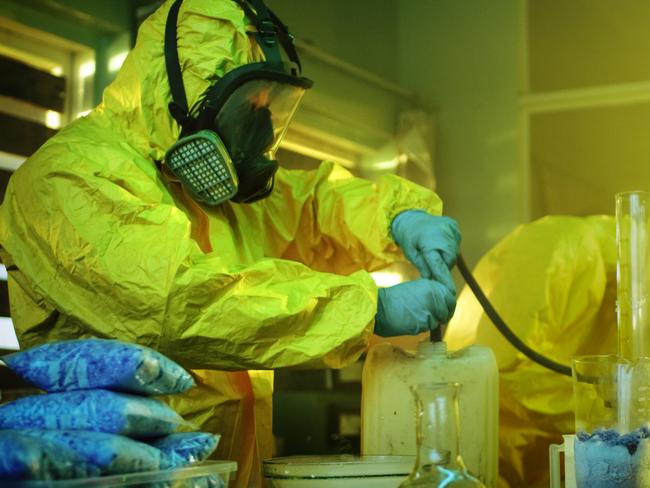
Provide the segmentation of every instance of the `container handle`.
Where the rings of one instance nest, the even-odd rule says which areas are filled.
[[[551,444],[549,447],[550,477],[550,488],[562,488],[561,474],[561,467],[560,452],[564,452],[564,444]]]

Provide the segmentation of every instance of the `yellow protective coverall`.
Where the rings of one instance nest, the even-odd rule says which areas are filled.
[[[143,23],[135,45],[114,82],[105,91],[102,103],[87,116],[67,126],[29,158],[12,176],[0,212],[0,256],[8,268],[11,312],[23,348],[50,341],[93,336],[119,339],[149,345],[194,371],[199,385],[186,394],[168,399],[174,408],[206,429],[223,435],[216,457],[238,460],[238,487],[259,485],[259,460],[272,455],[271,413],[272,377],[271,371],[246,371],[298,366],[339,368],[356,360],[372,335],[378,290],[368,272],[403,258],[389,235],[390,220],[400,212],[415,207],[440,215],[442,203],[434,193],[398,177],[389,175],[376,183],[358,179],[337,165],[324,162],[316,171],[278,171],[273,195],[252,205],[227,203],[215,208],[199,207],[156,167],[180,133],[168,110],[170,96],[162,44],[169,1]],[[184,0],[179,14],[178,48],[189,105],[193,104],[215,79],[234,68],[256,59],[260,51],[248,34],[243,12],[230,0]]]
[[[506,324],[531,348],[560,363],[570,366],[573,355],[616,353],[616,322],[615,317],[616,271],[615,223],[613,218],[602,216],[584,218],[578,217],[550,216],[519,227],[501,241],[482,258],[474,271],[474,276]],[[532,362],[507,342],[492,324],[469,289],[465,287],[460,294],[456,310],[445,337],[451,350],[477,343],[491,347],[496,356],[500,371],[500,474],[505,487],[525,487],[548,486],[548,448],[551,443],[562,443],[561,435],[574,433],[573,397],[571,378],[550,371]]]

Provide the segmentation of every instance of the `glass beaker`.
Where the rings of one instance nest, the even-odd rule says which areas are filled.
[[[640,488],[650,486],[650,431],[647,427],[649,418],[648,414],[650,375],[650,361],[642,358],[634,364],[618,355],[576,357],[573,361],[573,382],[574,388],[576,437],[574,443],[574,456],[576,483],[578,488]]]
[[[412,472],[399,488],[423,487],[485,488],[484,484],[468,472],[462,459],[459,442],[460,436],[459,395],[461,387],[460,383],[428,383],[417,385],[411,388],[416,400],[417,438],[418,448],[415,467]]]
[[[598,430],[607,429],[624,430],[629,428],[628,410],[629,372],[630,364],[627,360],[615,355],[574,356],[572,372],[575,407],[575,430],[577,434],[594,432]]]

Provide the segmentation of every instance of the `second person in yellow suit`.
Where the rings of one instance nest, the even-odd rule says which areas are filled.
[[[531,348],[556,362],[570,366],[573,355],[616,354],[616,324],[615,311],[616,289],[616,233],[614,217],[605,216],[583,217],[549,216],[517,228],[489,251],[475,267],[474,276],[496,310],[519,338]],[[504,486],[513,487],[548,487],[548,450],[551,443],[562,443],[562,434],[575,433],[572,379],[551,371],[532,362],[504,339],[493,325],[470,290],[466,287],[459,296],[457,312],[451,321],[445,337],[450,349],[458,349],[476,343],[488,346],[494,351],[500,369],[499,470]]]
[[[114,82],[104,91],[103,102],[87,116],[67,126],[24,163],[12,177],[0,210],[0,255],[8,270],[12,317],[23,348],[49,341],[95,336],[140,343],[158,350],[194,371],[198,386],[184,395],[168,399],[176,409],[203,429],[223,434],[216,457],[238,460],[237,487],[260,486],[260,461],[272,455],[271,406],[273,367],[343,367],[359,358],[374,331],[388,335],[416,333],[437,327],[452,315],[456,296],[448,269],[454,264],[460,237],[453,222],[440,216],[442,205],[435,193],[392,175],[376,183],[359,179],[335,164],[323,163],[316,171],[276,171],[262,198],[250,203],[225,202],[215,207],[198,203],[165,166],[165,154],[180,137],[179,119],[170,114],[171,95],[165,52],[165,32],[171,8],[177,8],[177,50],[188,107],[198,106],[209,87],[237,68],[265,58],[252,32],[256,30],[239,3],[231,0],[187,0],[182,3],[167,2],[141,26],[136,44]],[[379,291],[368,273],[405,257],[420,269],[423,279]],[[269,92],[255,94],[254,103],[266,104]],[[249,8],[262,8],[257,0]]]

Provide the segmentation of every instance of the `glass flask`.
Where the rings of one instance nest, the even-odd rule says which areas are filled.
[[[483,483],[467,471],[460,452],[460,434],[459,395],[461,387],[460,383],[428,383],[414,386],[411,390],[415,396],[417,425],[416,430],[418,448],[415,467],[412,472],[399,488],[426,487],[463,488],[486,487]]]

